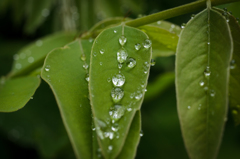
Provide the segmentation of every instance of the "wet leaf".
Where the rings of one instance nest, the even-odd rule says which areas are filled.
[[[62,33],[53,34],[38,40],[22,49],[15,55],[14,56],[14,60],[13,67],[10,73],[10,76],[18,76],[26,74],[43,65],[43,62],[47,54],[52,50],[59,47],[63,46],[68,43],[72,41],[74,39],[75,33],[66,33],[60,32]]]
[[[176,61],[176,85],[178,110],[182,133],[189,156],[193,159],[215,159],[220,145],[226,119],[228,96],[229,64],[232,51],[232,40],[229,28],[225,18],[217,12],[211,9],[206,9],[190,20],[183,31],[181,32],[177,50]]]
[[[83,66],[89,63],[92,43],[87,40],[77,40],[61,48],[56,49],[49,54],[46,58],[42,71],[42,77],[50,86],[54,94],[58,104],[65,127],[67,131],[77,158],[91,158],[92,150],[92,134],[91,125],[92,121],[91,114],[91,108],[89,104],[88,93],[88,83],[86,80],[86,75],[88,71]]]
[[[98,139],[103,155],[107,158],[115,158],[120,152],[123,146],[136,110],[140,109],[146,88],[151,56],[151,41],[148,40],[148,36],[141,31],[140,30],[125,26],[118,26],[104,30],[96,39],[93,46],[91,60],[89,77],[90,76],[89,88],[90,98],[96,130],[98,135]]]
[[[150,24],[151,25],[159,27],[168,31],[172,33],[174,33],[178,35],[180,34],[181,30],[181,28],[177,25],[173,23],[166,21],[158,21],[158,22]]]
[[[16,111],[19,109],[20,109],[25,106],[25,105],[31,98],[35,92],[38,87],[40,83],[40,79],[38,77],[28,76],[29,77],[24,77],[7,80],[5,81],[4,77],[0,79],[0,112],[9,112]]]

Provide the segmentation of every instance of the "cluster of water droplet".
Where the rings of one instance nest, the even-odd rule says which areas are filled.
[[[225,11],[221,14],[225,17],[225,18],[228,23],[229,21],[229,14],[231,14],[231,12],[229,12],[228,13],[227,8],[222,9]]]

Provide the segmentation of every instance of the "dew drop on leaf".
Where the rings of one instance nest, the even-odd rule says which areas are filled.
[[[121,46],[125,46],[124,45],[127,41],[127,39],[123,34],[119,39],[119,43]]]
[[[117,74],[112,77],[112,82],[115,87],[120,87],[124,85],[125,81],[125,76],[121,74]]]
[[[100,54],[104,54],[105,50],[103,49],[101,49],[100,52]]]
[[[127,66],[128,68],[132,68],[136,66],[136,60],[133,58],[129,58],[127,61]]]
[[[214,97],[216,93],[215,92],[214,90],[210,90],[210,96],[213,97]]]
[[[211,67],[207,66],[204,72],[205,77],[208,78],[209,78],[211,74],[210,68]]]
[[[235,69],[236,65],[234,58],[232,61],[231,59],[230,65],[230,69]]]
[[[114,30],[114,33],[117,33],[117,30]]]
[[[124,106],[120,105],[114,105],[114,107],[111,107],[109,113],[110,116],[112,120],[112,123],[114,123],[120,119],[124,114],[125,110]]]
[[[114,102],[116,103],[120,101],[123,97],[124,95],[124,91],[120,88],[113,88],[111,92],[111,96]]]
[[[89,75],[90,74],[86,74],[85,76],[85,80],[88,82],[89,82],[89,78],[90,80]]]
[[[125,62],[128,56],[127,51],[123,48],[121,48],[117,53],[117,59],[119,63],[121,63]]]
[[[81,60],[84,61],[86,60],[86,55],[84,54],[81,55]]]
[[[144,134],[142,130],[140,132],[140,136],[141,138]]]
[[[84,65],[83,63],[83,67],[84,69],[88,69],[88,64],[86,62]]]
[[[182,23],[181,28],[184,29],[186,25],[185,23]]]
[[[155,61],[154,59],[151,59],[151,66],[154,66],[156,62]]]
[[[205,83],[202,79],[199,83],[200,86],[203,87]]]
[[[141,49],[141,45],[142,44],[139,43],[135,44],[134,48],[135,46],[135,50],[137,50],[137,51]]]
[[[151,40],[147,39],[146,39],[143,44],[144,48],[149,49],[150,48],[152,44]]]

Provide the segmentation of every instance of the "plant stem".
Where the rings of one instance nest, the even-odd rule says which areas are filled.
[[[167,19],[181,15],[204,9],[205,7],[206,9],[206,0],[200,0],[195,2],[194,2],[184,5],[170,9],[153,14],[140,18],[130,21],[126,22],[125,24],[129,26],[136,27],[149,24],[157,21]],[[214,6],[228,3],[240,1],[240,0],[211,0],[212,6]]]

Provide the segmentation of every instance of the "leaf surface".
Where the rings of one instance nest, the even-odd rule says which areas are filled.
[[[61,47],[70,42],[74,39],[75,33],[68,33],[60,32],[62,33],[57,33],[43,38],[38,40],[35,42],[27,46],[22,49],[15,55],[14,56],[14,60],[13,67],[10,73],[10,76],[17,76],[21,75],[26,74],[43,65],[44,60],[47,54],[52,50],[56,48]]]
[[[92,159],[92,133],[91,126],[92,122],[91,113],[91,108],[89,103],[88,94],[88,83],[86,79],[87,69],[85,69],[90,59],[90,55],[92,43],[87,40],[77,40],[61,48],[53,50],[47,57],[44,64],[42,71],[42,77],[50,86],[54,94],[59,107],[64,124],[67,131],[74,150],[77,157],[78,158]]]
[[[17,111],[17,110],[22,108],[31,98],[40,84],[40,78],[31,76],[27,76],[29,77],[23,77],[14,79],[6,80],[6,82],[4,78],[0,79],[0,112],[8,112]]]
[[[176,85],[178,110],[182,133],[189,156],[193,159],[215,159],[220,145],[224,126],[226,120],[228,95],[229,64],[232,52],[232,40],[229,28],[225,18],[217,12],[211,9],[206,9],[190,20],[183,31],[181,32],[177,50],[176,61]]]
[[[136,111],[140,109],[144,95],[148,77],[151,55],[151,45],[148,40],[148,36],[143,32],[137,29],[125,26],[118,26],[104,30],[96,39],[93,46],[90,67],[90,80],[89,84],[90,98],[91,105],[99,143],[105,158],[116,158],[123,146],[128,133],[131,123]],[[137,45],[138,50],[134,49]],[[119,44],[119,38],[121,39]]]

